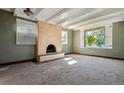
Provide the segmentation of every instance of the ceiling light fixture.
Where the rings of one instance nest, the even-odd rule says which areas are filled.
[[[33,15],[33,13],[30,8],[26,8],[26,10],[24,10],[24,13],[28,16]]]

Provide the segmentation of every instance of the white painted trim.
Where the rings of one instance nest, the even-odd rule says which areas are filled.
[[[91,24],[100,22],[101,21],[105,21],[116,22],[121,20],[124,19],[123,14],[124,16],[124,11],[120,11],[122,12],[115,13],[108,15],[100,17],[93,19],[87,21],[81,22],[77,24],[69,26],[70,29],[76,29],[82,26]]]
[[[73,25],[79,23],[79,21],[83,21],[81,20],[88,16],[90,16],[99,12],[105,11],[107,9],[98,9],[94,10],[85,14],[82,15],[76,18],[75,18],[71,21],[64,25],[67,26]]]
[[[56,13],[52,16],[46,19],[46,23],[47,22],[55,18],[68,11],[72,9],[70,8],[65,8],[60,11]]]
[[[37,8],[34,12],[34,14],[30,17],[32,18],[36,18],[38,15],[39,14],[45,9],[43,8]]]

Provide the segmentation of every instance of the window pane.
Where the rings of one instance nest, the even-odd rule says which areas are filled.
[[[106,47],[111,48],[112,48],[112,26],[109,26],[107,29],[105,37],[106,37],[105,43]]]
[[[62,40],[62,44],[67,44],[68,42],[67,43],[68,39],[68,33],[66,31],[62,31],[62,32],[61,36],[62,34],[61,42]]]
[[[86,44],[84,44],[86,48],[87,47],[105,47],[105,34],[104,27],[99,27],[101,28],[90,29],[92,30],[86,30],[85,33],[85,39],[84,43]]]
[[[16,40],[16,44],[25,44],[25,45],[29,44],[33,45],[36,44],[36,23],[24,20],[20,19],[17,19],[17,29]]]

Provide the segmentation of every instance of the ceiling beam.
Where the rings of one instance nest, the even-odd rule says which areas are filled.
[[[73,15],[70,16],[70,15],[67,17],[63,19],[58,22],[57,23],[57,24],[61,24],[67,21],[68,21],[68,22],[73,20],[74,19],[78,18],[78,17],[83,15],[89,12],[93,12],[92,11],[96,9],[94,8],[86,8],[86,9],[82,11],[81,9],[80,12],[80,13]],[[77,10],[78,10],[78,9],[77,8]]]
[[[101,9],[103,8],[99,9],[96,9],[92,11],[82,15],[72,20],[71,20],[64,24],[64,26],[68,26],[76,24],[83,21],[84,19],[90,16],[94,16],[92,15],[105,11],[107,9]]]
[[[43,8],[38,8],[32,13],[34,14],[30,17],[32,18],[36,18],[39,13],[45,9]]]
[[[47,22],[55,18],[68,11],[72,9],[70,8],[65,8],[60,11],[56,13],[52,16],[51,16],[45,20],[47,21]]]
[[[98,9],[86,14],[81,16],[78,18],[71,21],[71,20],[67,23],[63,25],[68,26],[78,24],[78,23],[86,21],[94,18],[103,16],[115,13],[119,12],[124,10],[123,8],[118,9],[107,8],[103,9]]]
[[[69,26],[69,28],[76,29],[84,25],[86,25],[94,23],[98,23],[98,22],[107,20],[111,19],[115,19],[123,17],[124,13],[124,11],[120,11],[122,12],[119,12],[111,14],[104,16],[103,16],[89,20],[82,22],[79,23],[74,25]]]

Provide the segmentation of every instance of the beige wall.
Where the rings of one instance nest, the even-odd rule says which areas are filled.
[[[50,24],[40,21],[37,22],[38,26],[38,31],[37,46],[37,56],[44,55],[46,54],[46,49],[49,44],[51,44],[55,45],[56,49],[56,52],[61,52],[62,51],[61,36],[61,30],[58,26]]]

